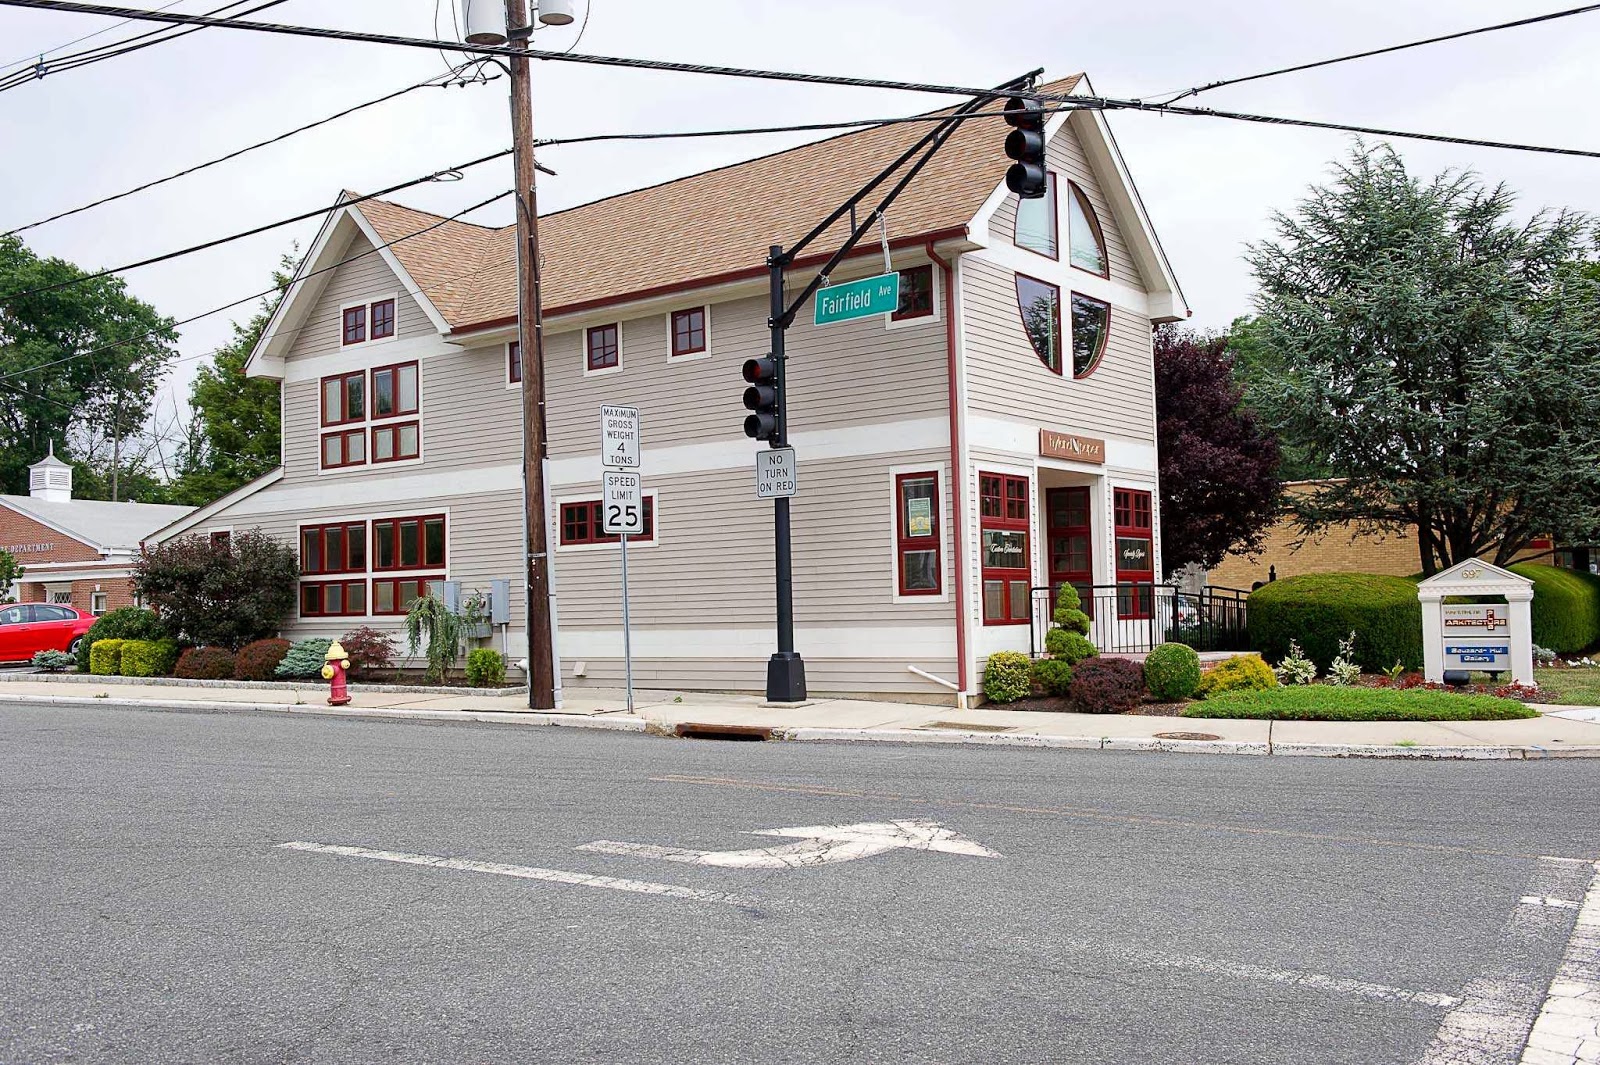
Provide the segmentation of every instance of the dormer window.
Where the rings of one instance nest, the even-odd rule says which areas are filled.
[[[1072,266],[1105,277],[1109,277],[1109,261],[1103,232],[1092,205],[1083,190],[1075,183],[1069,181],[1069,226],[1070,260]]]

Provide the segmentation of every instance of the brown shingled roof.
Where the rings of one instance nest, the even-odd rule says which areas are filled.
[[[868,128],[542,216],[539,224],[546,313],[761,269],[770,243],[795,241],[926,132],[927,123],[906,123]],[[393,252],[455,330],[512,318],[516,315],[515,227],[493,229],[452,220],[424,235],[395,244]],[[891,242],[960,228],[974,216],[1003,176],[1002,125],[993,119],[964,122],[886,213]],[[441,218],[380,199],[356,204],[384,241],[393,241]],[[842,221],[807,251],[829,251],[838,246],[848,229]],[[1042,92],[1070,93],[1081,74],[1044,85]]]

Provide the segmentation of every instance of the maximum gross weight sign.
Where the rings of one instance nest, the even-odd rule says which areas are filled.
[[[605,467],[625,469],[638,469],[640,465],[640,419],[638,407],[603,404],[601,410],[601,445],[602,463]]]

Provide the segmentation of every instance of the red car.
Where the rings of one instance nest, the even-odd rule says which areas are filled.
[[[96,619],[90,614],[69,606],[40,604],[10,604],[0,608],[0,662],[28,661],[40,650],[76,651],[81,640]]]

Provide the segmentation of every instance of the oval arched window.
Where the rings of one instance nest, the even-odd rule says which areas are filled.
[[[1058,374],[1062,373],[1060,300],[1058,287],[1017,273],[1016,278],[1017,295],[1022,324],[1039,359],[1051,371]]]
[[[1073,358],[1073,377],[1078,378],[1085,377],[1094,370],[1101,358],[1108,338],[1110,304],[1075,292],[1071,296],[1072,344]]]
[[[1073,266],[1105,277],[1109,277],[1109,262],[1106,252],[1104,236],[1097,217],[1087,196],[1076,183],[1069,182],[1069,228],[1070,262]]]

